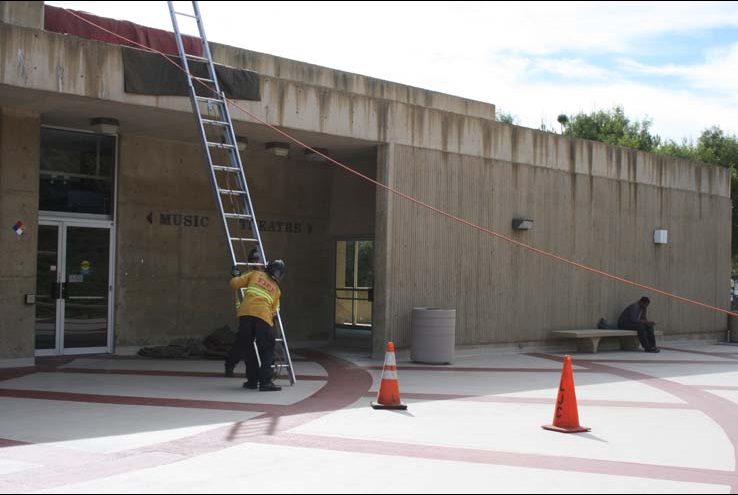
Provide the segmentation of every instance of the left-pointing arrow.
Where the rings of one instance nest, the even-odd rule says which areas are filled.
[[[153,215],[151,211],[146,217],[146,218],[150,224],[153,224],[153,220],[152,219]]]

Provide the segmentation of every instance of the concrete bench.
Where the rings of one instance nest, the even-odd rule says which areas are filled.
[[[561,338],[572,338],[577,339],[577,352],[597,353],[599,345],[601,339],[610,337],[619,339],[621,350],[639,351],[640,343],[638,339],[637,331],[631,330],[605,329],[582,329],[580,330],[564,330],[552,331],[553,336]],[[659,336],[663,335],[662,331],[656,330],[654,335]]]

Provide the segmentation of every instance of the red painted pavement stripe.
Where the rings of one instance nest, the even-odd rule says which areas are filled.
[[[117,375],[137,375],[160,376],[200,377],[224,378],[223,372],[204,372],[182,371],[158,370],[117,370],[105,369],[83,368],[57,368],[54,372],[71,373],[110,374]],[[309,375],[296,375],[296,380],[315,381],[323,381],[327,380],[327,376]],[[246,379],[241,375],[236,375],[235,378]],[[280,377],[275,378],[280,380]]]
[[[417,371],[459,372],[510,372],[533,373],[548,373],[556,371],[560,372],[561,368],[517,368],[511,367],[507,368],[489,367],[459,367],[442,365],[438,366],[407,366],[397,365],[398,372]],[[383,366],[373,366],[361,366],[361,369],[370,370],[383,370]],[[580,370],[584,372],[589,372],[586,370]]]
[[[705,390],[719,390],[738,391],[738,386],[715,385],[694,385],[690,384],[691,387],[693,387]]]
[[[1,438],[0,439],[0,448],[11,447],[23,445],[31,445],[31,443],[29,442],[18,441],[9,439]]]
[[[29,375],[39,371],[36,367],[26,367],[24,368],[18,368],[0,369],[0,381],[9,380]]]
[[[445,444],[442,449],[434,446],[362,439],[353,439],[304,434],[284,433],[277,436],[251,438],[251,442],[296,447],[316,448],[357,453],[362,453],[486,464],[493,465],[504,465],[537,469],[548,469],[560,472],[583,472],[616,476],[624,476],[673,481],[733,485],[735,481],[735,472],[676,466],[671,466],[548,455],[515,453],[449,446]]]
[[[507,403],[528,404],[549,404],[554,405],[556,398],[554,395],[551,399],[528,397],[515,397],[480,395],[447,394],[409,393],[405,392],[401,392],[401,399],[410,399],[430,401],[457,400],[475,402]],[[670,409],[696,409],[688,404],[678,403],[652,402],[632,401],[604,400],[597,400],[577,399],[577,405],[615,407],[643,408]],[[367,398],[371,398],[376,397],[376,393],[363,395]],[[555,389],[552,390],[555,396]]]
[[[287,406],[253,403],[181,399],[140,397],[136,396],[120,396],[63,392],[42,391],[21,389],[0,389],[0,397],[15,397],[20,398],[80,402],[129,405],[207,409],[258,412],[271,412],[278,411]],[[244,392],[244,394],[256,392]]]

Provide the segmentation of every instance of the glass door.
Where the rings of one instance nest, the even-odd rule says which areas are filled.
[[[36,323],[36,355],[111,352],[112,330],[111,321],[112,263],[111,221],[62,220],[41,220],[39,228],[39,248],[38,253]]]
[[[337,241],[336,248],[336,278],[335,301],[335,326],[342,328],[364,329],[370,330],[372,322],[373,280],[373,240],[351,240],[349,241]]]
[[[57,347],[57,329],[59,306],[58,301],[60,297],[59,291],[61,290],[59,264],[60,266],[60,229],[59,225],[40,224],[38,234],[37,268],[36,301],[35,344],[36,354],[47,354],[49,349],[53,354]]]

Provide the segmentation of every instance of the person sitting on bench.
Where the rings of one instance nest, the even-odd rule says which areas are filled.
[[[625,308],[618,320],[618,328],[625,330],[636,330],[638,333],[638,337],[642,347],[644,348],[645,352],[656,353],[661,351],[656,345],[654,330],[655,322],[647,320],[647,309],[650,303],[650,299],[644,296],[634,303]]]

